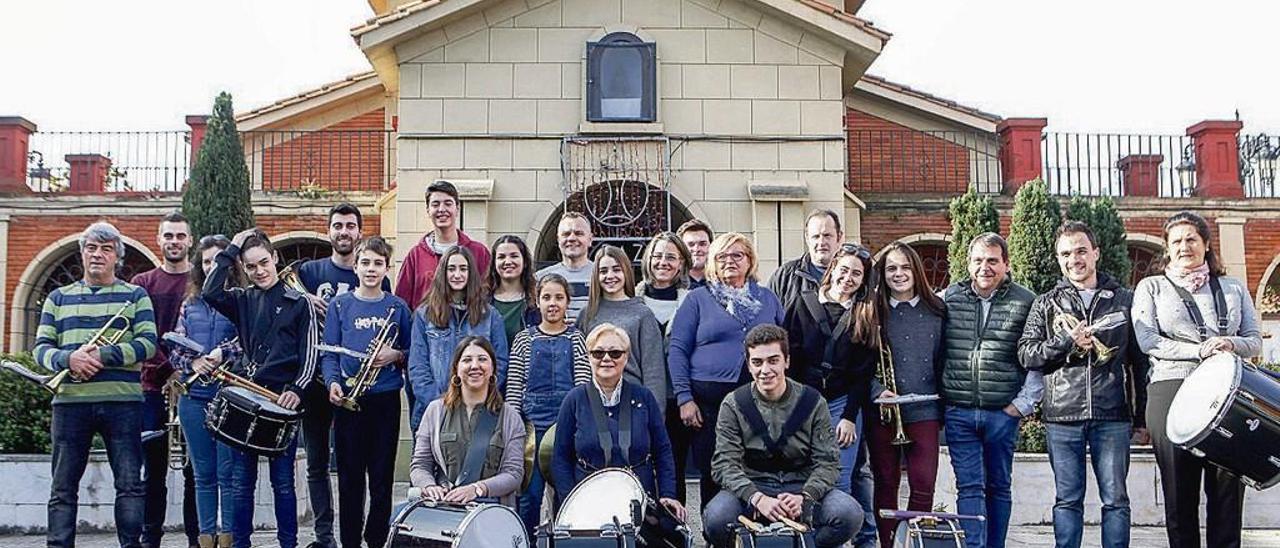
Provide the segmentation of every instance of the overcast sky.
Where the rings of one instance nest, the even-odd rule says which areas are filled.
[[[893,80],[1005,116],[1046,116],[1053,131],[1183,133],[1187,125],[1205,118],[1232,118],[1238,108],[1248,131],[1280,132],[1274,33],[1280,18],[1280,2],[1261,0],[1073,0],[869,0],[860,14],[895,35],[870,71]],[[363,0],[45,0],[0,2],[0,76],[0,115],[21,114],[47,130],[180,129],[184,114],[207,112],[217,90],[232,91],[239,111],[257,107],[369,68],[347,32],[372,14]]]

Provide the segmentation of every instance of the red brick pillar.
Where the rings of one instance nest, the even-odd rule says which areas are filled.
[[[1120,159],[1116,164],[1121,173],[1124,196],[1153,197],[1159,197],[1159,167],[1164,159],[1163,155],[1155,154],[1131,154]]]
[[[0,116],[0,193],[26,193],[30,191],[26,181],[30,135],[35,132],[37,128],[35,124],[21,117],[15,116]]]
[[[187,115],[184,120],[190,129],[190,145],[191,149],[190,156],[190,166],[193,167],[199,150],[201,147],[206,133],[209,115]]]
[[[1001,122],[997,127],[1001,145],[999,154],[1003,184],[1003,192],[1008,195],[1015,194],[1023,183],[1042,176],[1042,131],[1047,125],[1047,118],[1010,118]]]
[[[1244,191],[1239,172],[1239,154],[1238,135],[1243,124],[1239,121],[1210,121],[1201,122],[1188,128],[1187,135],[1192,136],[1196,171],[1196,186],[1194,194],[1199,197],[1224,198],[1244,198]]]
[[[70,154],[65,156],[65,161],[70,165],[70,181],[68,190],[74,192],[80,192],[99,193],[104,192],[107,178],[111,164],[110,158],[99,154]]]

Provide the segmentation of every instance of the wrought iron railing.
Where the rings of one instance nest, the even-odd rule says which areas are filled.
[[[995,193],[1001,189],[1001,173],[999,159],[999,142],[994,134],[979,132],[941,131],[926,131],[906,129],[855,129],[848,131],[848,188],[854,192],[928,193],[962,194],[972,187],[980,192]]]
[[[31,134],[29,144],[27,182],[29,189],[39,193],[180,192],[191,175],[192,160],[189,131],[49,132],[42,131]],[[241,140],[253,189],[280,192],[380,191],[389,188],[394,176],[394,132],[382,130],[255,131],[241,132]]]
[[[255,130],[240,133],[247,163],[255,189],[266,191],[379,191],[388,189],[396,168],[393,159],[395,132],[383,130],[330,130],[308,131],[282,130]]]
[[[1162,197],[1189,197],[1195,186],[1195,175],[1191,149],[1192,139],[1188,136],[1166,135],[1046,132],[1042,142],[1043,175],[1051,193],[1060,195],[1115,196],[1150,194]],[[1140,189],[1139,185],[1149,185],[1155,188]]]
[[[1271,198],[1280,197],[1280,191],[1277,187],[1277,177],[1280,166],[1280,137],[1263,134],[1243,135],[1239,136],[1240,176],[1246,197],[1264,197]]]
[[[88,192],[170,192],[179,191],[189,175],[190,144],[187,131],[66,132],[42,132],[31,134],[29,144],[27,185],[35,192],[83,191]],[[73,187],[72,168],[100,171],[81,177],[77,176]],[[81,185],[82,180],[89,182],[87,186]]]

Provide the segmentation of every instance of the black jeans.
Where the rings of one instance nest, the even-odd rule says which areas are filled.
[[[705,381],[691,381],[691,390],[694,402],[698,406],[703,423],[701,428],[692,430],[692,443],[694,463],[700,474],[700,482],[701,508],[705,508],[720,490],[712,475],[711,464],[716,444],[716,428],[720,406],[726,397],[742,384],[736,383]]]
[[[1213,548],[1239,548],[1241,543],[1244,485],[1236,475],[1215,466],[1170,442],[1166,433],[1166,420],[1173,397],[1182,384],[1182,380],[1159,381],[1149,385],[1146,417],[1160,473],[1162,490],[1165,502],[1166,526],[1170,548],[1197,548],[1201,547],[1199,516],[1198,512],[1202,478],[1207,499],[1206,533],[1207,545]]]
[[[336,547],[333,531],[334,516],[330,480],[330,442],[333,423],[333,405],[329,403],[327,391],[317,382],[308,382],[304,396],[304,413],[302,419],[302,442],[306,453],[307,467],[307,483],[311,507],[314,517],[314,532],[316,542],[325,547]]]
[[[667,401],[667,409],[665,415],[665,425],[671,442],[674,459],[676,483],[676,499],[683,504],[687,501],[686,475],[688,460],[688,454],[693,440],[694,432],[683,424],[676,401],[672,399]]]
[[[401,412],[399,390],[363,396],[359,401],[362,411],[354,412],[335,407],[335,446],[337,451],[339,528],[341,543],[344,548],[360,548],[362,539],[371,548],[381,548],[387,540],[392,507],[394,474]],[[364,508],[366,491],[369,499],[369,518],[365,521]]]
[[[143,444],[143,479],[145,498],[141,541],[144,547],[161,547],[167,515],[168,495],[167,484],[170,458],[169,437],[166,433]],[[189,546],[197,546],[199,533],[194,496],[194,476],[189,462],[183,467],[183,528]],[[159,430],[165,429],[168,418],[167,402],[161,392],[144,392],[142,431]]]
[[[114,481],[115,495],[114,516],[120,547],[139,548],[144,504],[144,490],[140,475],[142,464],[141,432],[142,404],[137,402],[103,402],[52,405],[52,457],[51,492],[48,507],[47,545],[51,547],[75,546],[79,485],[86,468],[94,434],[100,434],[104,441]]]

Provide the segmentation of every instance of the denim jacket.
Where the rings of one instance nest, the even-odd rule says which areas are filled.
[[[419,307],[414,313],[411,344],[409,355],[408,372],[414,395],[414,406],[409,417],[412,430],[416,431],[428,404],[442,395],[447,387],[453,354],[458,342],[464,338],[473,335],[485,338],[493,345],[496,355],[496,371],[500,391],[505,383],[508,355],[508,350],[503,320],[494,306],[488,304],[485,316],[474,326],[468,321],[458,321],[455,315],[447,327],[438,327],[426,317],[425,307]]]

